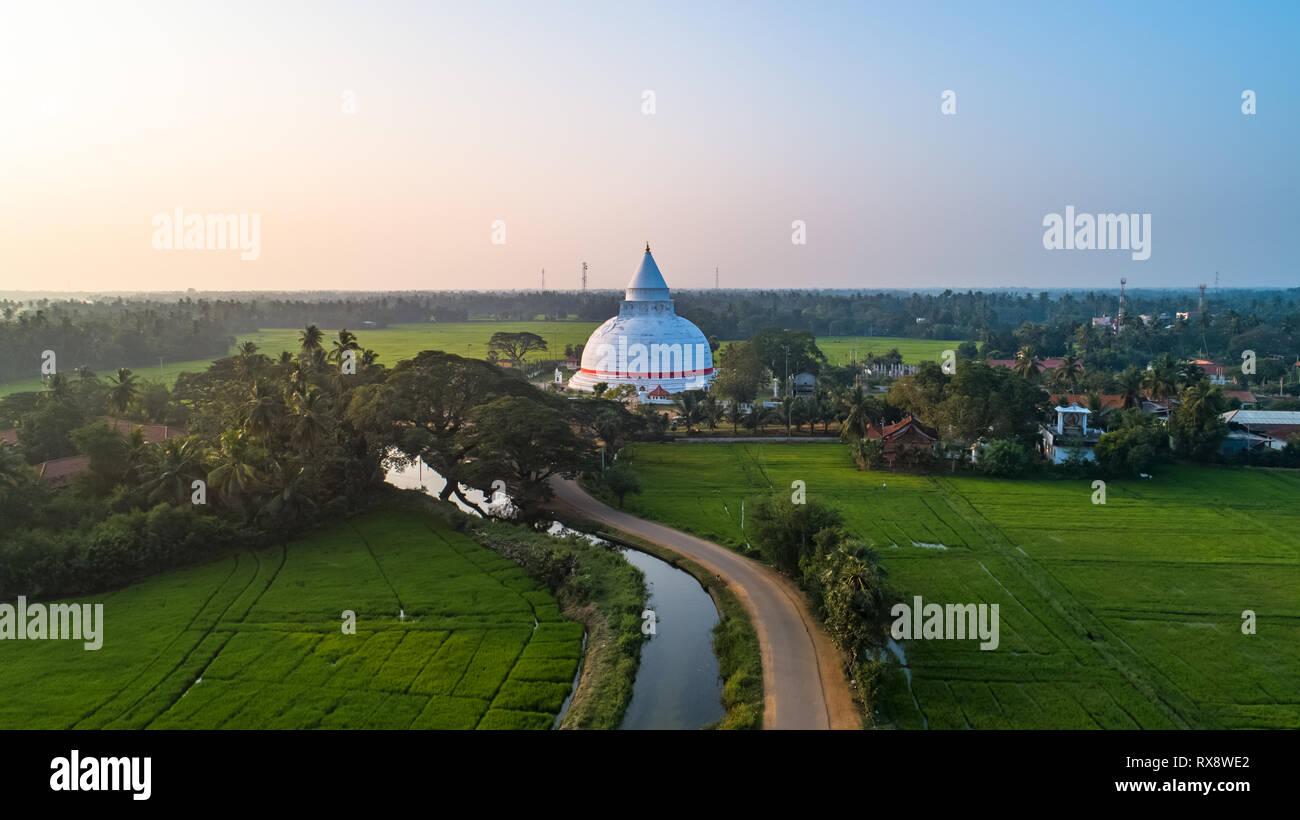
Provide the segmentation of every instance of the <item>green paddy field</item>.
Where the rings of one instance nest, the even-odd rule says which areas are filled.
[[[562,358],[566,344],[584,344],[598,323],[571,321],[469,321],[450,323],[408,323],[370,330],[350,328],[357,336],[362,347],[375,350],[381,363],[391,368],[400,360],[412,358],[421,351],[432,349],[441,350],[472,358],[486,358],[488,341],[495,332],[531,332],[543,337],[548,343],[548,351],[531,353],[526,359]],[[211,361],[203,360],[159,364],[156,360],[152,362],[122,363],[138,373],[142,379],[160,381],[171,387],[181,372],[204,372]],[[287,329],[267,329],[239,336],[236,343],[252,340],[259,346],[260,352],[275,358],[283,349],[298,353],[300,328]],[[0,384],[0,395],[43,389],[40,377]],[[327,350],[340,328],[322,328],[326,334],[324,343]],[[100,376],[115,372],[114,368],[101,371]],[[228,352],[236,352],[237,345]]]
[[[468,321],[449,323],[409,323],[371,330],[352,328],[362,346],[376,351],[382,364],[391,367],[401,360],[411,358],[422,350],[437,349],[472,358],[486,358],[488,341],[494,333],[503,331],[536,333],[548,341],[548,351],[529,354],[528,360],[562,357],[566,345],[584,344],[599,323],[572,321]],[[897,337],[824,337],[818,339],[818,344],[832,364],[848,364],[855,352],[859,360],[870,352],[883,354],[896,347],[910,365],[930,360],[940,361],[944,350],[955,349],[960,342],[912,339]],[[181,362],[148,362],[122,363],[146,380],[159,381],[171,387],[181,372],[202,372],[211,363],[207,359]],[[287,329],[267,329],[239,336],[237,342],[254,341],[262,353],[275,357],[283,350],[299,351],[299,328]],[[0,395],[44,389],[40,377],[0,384]],[[323,328],[326,333],[326,348],[340,328]],[[101,371],[105,376],[117,368]]]
[[[1000,647],[980,652],[975,641],[905,641],[906,673],[893,657],[878,703],[884,721],[902,728],[1300,728],[1300,472],[1173,466],[1150,480],[1111,481],[1105,505],[1093,505],[1089,480],[1005,480],[967,476],[922,476],[858,471],[839,444],[637,444],[631,461],[641,475],[644,494],[626,497],[626,509],[737,548],[744,544],[740,503],[804,480],[808,495],[841,509],[849,529],[878,549],[895,588],[910,602],[913,594],[935,603],[999,603]],[[1257,635],[1241,633],[1244,610],[1257,613]]]
[[[583,626],[560,616],[555,600],[515,565],[423,513],[397,507],[370,513],[284,546],[240,554],[209,565],[166,574],[116,592],[84,599],[104,606],[103,648],[86,652],[79,641],[5,641],[0,644],[0,728],[228,728],[543,729],[551,727],[570,689],[580,658]],[[341,633],[343,610],[356,612],[356,635]]]

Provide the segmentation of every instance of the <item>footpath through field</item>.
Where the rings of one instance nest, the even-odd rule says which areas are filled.
[[[743,603],[753,622],[760,646],[765,694],[763,725],[765,729],[858,729],[861,724],[843,673],[837,650],[813,618],[796,586],[772,569],[721,546],[677,530],[612,509],[586,493],[575,481],[557,480],[552,483],[557,499],[589,518],[663,546],[702,565],[726,582]]]

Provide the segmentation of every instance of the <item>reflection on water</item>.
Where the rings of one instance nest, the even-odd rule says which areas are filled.
[[[722,718],[726,712],[721,702],[722,688],[717,659],[712,648],[712,629],[720,619],[710,596],[692,576],[649,554],[629,549],[622,551],[624,558],[644,571],[650,595],[647,607],[655,613],[656,634],[646,637],[630,704],[620,729],[696,729]]]
[[[392,468],[386,474],[386,482],[402,489],[423,489],[425,493],[437,498],[446,486],[447,482],[441,475],[431,468],[418,462],[408,467]],[[508,515],[512,506],[504,493],[496,493],[491,500],[481,491],[460,485],[461,492],[468,500],[496,515]],[[452,494],[448,499],[462,511],[480,517],[479,510],[462,502],[456,495]]]

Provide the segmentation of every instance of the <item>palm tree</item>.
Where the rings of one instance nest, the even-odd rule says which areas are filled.
[[[339,331],[336,338],[332,343],[332,349],[328,355],[328,360],[341,364],[346,351],[358,351],[360,348],[355,335],[345,328]]]
[[[210,456],[208,478],[211,486],[220,493],[220,497],[228,506],[235,507],[239,505],[244,494],[260,486],[260,473],[257,467],[257,449],[252,440],[244,431],[231,429],[224,432],[220,440],[220,450]]]
[[[1180,369],[1177,360],[1171,355],[1167,353],[1162,353],[1145,373],[1144,386],[1157,400],[1164,400],[1177,395]]]
[[[260,511],[261,515],[274,520],[283,520],[292,523],[298,521],[317,506],[310,493],[311,487],[311,474],[308,468],[304,466],[284,463],[276,461],[272,473],[272,487],[275,491],[267,500]]]
[[[127,368],[119,368],[115,377],[110,375],[109,380],[112,385],[107,396],[110,412],[116,411],[118,415],[124,414],[135,398],[138,391],[137,380],[134,374]],[[116,428],[116,417],[113,421],[114,430]]]
[[[845,441],[856,441],[865,438],[870,422],[873,403],[859,385],[845,397],[845,405],[847,412],[841,424],[840,433],[841,439]]]
[[[700,397],[703,391],[687,390],[679,394],[674,400],[674,405],[678,412],[680,418],[685,425],[687,434],[693,432],[693,425],[701,419]]]
[[[1055,375],[1068,390],[1070,392],[1074,392],[1080,375],[1083,369],[1081,361],[1071,355],[1067,354],[1062,358],[1062,362]]]
[[[241,380],[250,380],[255,376],[256,366],[256,356],[258,347],[252,340],[243,342],[239,347],[236,362],[236,372]]]
[[[305,358],[312,359],[315,353],[322,350],[322,345],[324,334],[315,324],[307,326],[299,335],[300,345],[300,355]]]
[[[1037,351],[1033,346],[1025,345],[1018,350],[1014,367],[1015,372],[1023,378],[1029,381],[1035,381],[1038,376],[1040,366],[1037,360]]]
[[[1117,377],[1119,391],[1123,398],[1123,409],[1137,408],[1141,406],[1141,393],[1145,379],[1143,373],[1134,366],[1130,366]]]
[[[292,425],[291,438],[294,444],[309,454],[314,454],[328,432],[325,402],[320,391],[313,389],[306,394],[295,397],[292,407]]]
[[[179,505],[186,504],[191,494],[193,481],[205,477],[202,469],[203,455],[201,442],[194,438],[168,440],[150,450],[150,457],[142,469],[146,477],[143,486],[150,502],[171,501]]]
[[[243,410],[244,423],[251,432],[267,437],[277,428],[281,409],[280,398],[265,380],[260,380],[252,386],[248,400],[244,403]]]

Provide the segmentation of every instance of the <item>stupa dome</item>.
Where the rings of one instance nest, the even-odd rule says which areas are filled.
[[[647,245],[641,264],[627,285],[619,314],[606,321],[591,334],[583,351],[580,371],[569,380],[568,388],[591,391],[595,384],[604,382],[612,388],[624,384],[634,384],[642,401],[664,401],[663,392],[674,394],[689,389],[707,389],[714,373],[711,352],[705,335],[690,321],[676,314],[667,284]]]

